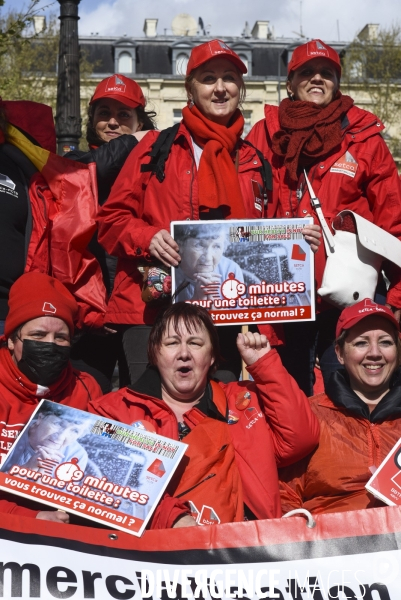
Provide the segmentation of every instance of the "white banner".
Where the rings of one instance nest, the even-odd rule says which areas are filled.
[[[91,597],[100,600],[116,599],[189,600],[196,598],[208,600],[235,598],[276,598],[280,600],[346,600],[399,600],[401,593],[401,555],[399,549],[401,519],[399,507],[391,507],[318,516],[315,528],[309,530],[303,517],[184,529],[147,532],[141,540],[118,531],[54,524],[2,515],[0,541],[0,598],[74,598],[78,600]]]

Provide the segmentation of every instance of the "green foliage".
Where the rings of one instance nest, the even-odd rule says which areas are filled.
[[[51,106],[55,113],[57,88],[57,69],[59,46],[59,21],[55,13],[48,18],[45,30],[41,33],[34,33],[33,21],[35,16],[43,13],[38,8],[39,0],[30,0],[28,8],[20,13],[11,10],[7,11],[7,6],[10,0],[0,0],[0,4],[5,1],[5,12],[0,11],[0,95],[6,100],[28,99],[34,101],[43,102]],[[93,67],[83,55],[80,61],[81,80],[85,78],[93,71]]]
[[[401,25],[394,25],[388,28],[379,29],[376,37],[363,39],[356,38],[346,49],[344,61],[344,73],[342,87],[353,96],[353,92],[367,94],[373,111],[393,132],[401,128],[400,109],[399,105],[401,98]],[[398,144],[399,140],[394,137],[394,143]]]

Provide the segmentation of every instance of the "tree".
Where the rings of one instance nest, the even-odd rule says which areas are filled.
[[[401,116],[400,112],[401,90],[401,25],[394,25],[389,28],[382,28],[377,31],[375,27],[371,25],[366,27],[346,49],[344,59],[344,66],[343,89],[362,100],[367,97],[371,106],[372,111],[383,121],[388,129],[387,141],[392,151],[398,154],[401,135]]]
[[[43,32],[36,33],[33,26],[34,18],[43,10],[38,8],[39,0],[30,0],[28,7],[24,12],[16,12],[12,10],[0,15],[0,95],[6,100],[26,99],[41,102],[51,105],[54,111],[56,106],[57,82],[57,69],[59,45],[59,23],[55,13],[49,17],[47,25]],[[93,71],[93,66],[82,55],[80,65],[81,79],[85,79]],[[4,4],[8,0],[0,0],[0,7]]]

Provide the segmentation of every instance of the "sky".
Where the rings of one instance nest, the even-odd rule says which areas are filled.
[[[368,23],[375,23],[387,28],[393,25],[401,25],[401,0],[336,0],[329,2],[314,0],[201,0],[127,0],[81,0],[79,7],[79,35],[95,34],[117,36],[143,36],[144,18],[158,18],[157,30],[159,34],[172,34],[171,24],[174,17],[182,12],[193,16],[197,22],[200,16],[212,37],[227,36],[241,36],[247,21],[251,30],[256,20],[268,20],[273,28],[275,38],[284,37],[297,38],[301,33],[307,38],[319,38],[325,41],[351,41],[360,30]],[[12,9],[18,10],[29,5],[27,0],[6,0],[2,12]],[[39,6],[46,6],[45,12],[59,13],[59,4],[50,0],[40,0]]]

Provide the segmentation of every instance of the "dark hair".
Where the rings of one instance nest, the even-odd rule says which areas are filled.
[[[99,137],[93,124],[94,114],[96,106],[101,99],[88,106],[88,119],[86,127],[86,140],[90,146],[99,146],[108,143]],[[139,122],[143,125],[141,130],[143,131],[156,129],[156,125],[154,119],[156,116],[156,111],[145,111],[144,107],[139,106],[135,108],[135,109]]]
[[[211,343],[213,349],[214,361],[209,370],[210,377],[217,368],[217,363],[221,360],[218,334],[212,319],[207,310],[200,306],[184,302],[178,302],[168,307],[163,313],[159,314],[151,330],[148,345],[148,360],[151,365],[156,366],[157,362],[157,354],[161,345],[163,336],[171,323],[174,330],[179,331],[181,324],[185,326],[188,332],[192,333],[204,327],[209,335]]]

